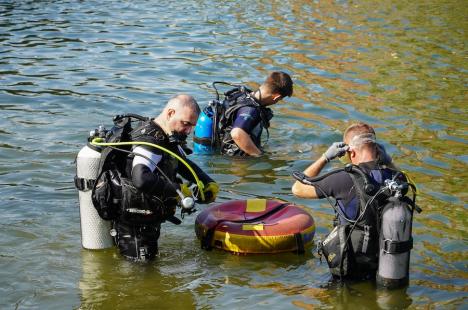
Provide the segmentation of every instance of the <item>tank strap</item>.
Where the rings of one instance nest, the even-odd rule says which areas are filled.
[[[196,137],[194,134],[193,138],[193,142],[199,144],[206,146],[210,146],[212,145],[211,140],[211,138],[204,138]]]
[[[395,241],[388,239],[382,240],[384,241],[383,248],[384,253],[389,254],[397,254],[404,253],[410,251],[413,247],[413,239],[411,236],[410,239],[406,241]]]
[[[80,191],[88,191],[92,189],[93,189],[94,185],[96,180],[92,179],[80,178],[77,176],[75,176],[74,179],[74,183],[76,188]]]

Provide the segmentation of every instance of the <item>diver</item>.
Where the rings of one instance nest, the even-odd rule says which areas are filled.
[[[207,148],[211,151],[213,148],[220,149],[221,154],[233,156],[259,156],[263,154],[261,136],[264,128],[267,132],[273,115],[272,110],[267,107],[277,103],[286,97],[290,97],[293,93],[293,82],[290,76],[284,72],[277,71],[270,73],[264,82],[256,91],[252,91],[244,86],[230,84],[223,82],[214,82],[213,85],[217,93],[217,100],[212,101],[212,106],[208,106],[209,110],[206,112],[211,118],[205,117],[205,109],[198,121],[194,136],[195,150],[198,153],[208,153],[199,149]],[[236,87],[224,93],[225,97],[222,103],[219,102],[219,94],[215,84],[225,84],[234,86]],[[199,127],[201,134],[196,132]],[[204,123],[205,119],[210,122]]]
[[[303,198],[328,198],[335,211],[334,228],[321,245],[326,258],[331,272],[335,278],[362,279],[370,279],[375,278],[376,272],[382,268],[393,268],[392,273],[406,273],[400,282],[407,281],[409,254],[412,244],[411,231],[412,211],[406,206],[414,203],[404,197],[408,188],[398,185],[391,187],[398,189],[398,198],[383,195],[386,184],[406,184],[406,176],[395,170],[390,157],[382,146],[377,143],[374,129],[370,125],[363,123],[354,123],[346,129],[343,136],[343,142],[334,142],[321,157],[304,170],[302,175],[310,182],[304,182],[295,176],[297,180],[292,187],[292,192],[295,196]],[[327,173],[322,176],[318,176],[327,163],[336,158],[344,156],[346,154],[353,165],[348,165],[343,169],[337,169]],[[382,249],[383,242],[380,243],[381,229],[386,230],[397,231],[400,236],[406,235],[406,240],[389,241],[390,248]],[[397,218],[402,221],[404,233],[393,227],[393,223],[382,221],[386,211],[394,209],[402,213]],[[408,258],[401,258],[403,263],[392,257],[396,265],[379,266],[379,254],[398,257],[399,253],[408,253]],[[387,209],[382,203],[388,204],[390,200],[394,204]],[[406,270],[396,270],[403,267],[406,263]],[[393,208],[401,205],[405,206],[402,208]],[[336,199],[332,202],[329,197]]]
[[[128,138],[138,144],[134,145],[131,151],[126,154],[124,168],[110,176],[108,184],[119,183],[121,187],[120,197],[116,197],[120,202],[120,209],[112,219],[113,225],[112,234],[121,254],[126,257],[135,260],[144,261],[153,259],[158,252],[158,242],[161,224],[167,220],[176,224],[180,224],[180,220],[174,216],[177,204],[185,197],[195,197],[198,203],[209,203],[215,201],[219,188],[217,183],[185,156],[191,151],[186,147],[186,138],[191,132],[200,112],[199,106],[192,96],[184,95],[177,95],[169,100],[161,113],[155,118],[142,121],[130,133]],[[93,193],[93,202],[106,201],[108,194],[105,183],[98,180],[96,189]],[[194,174],[202,181],[203,187],[197,186]],[[189,183],[183,183],[180,177],[184,178]],[[99,203],[94,203],[95,207],[99,210]],[[184,163],[180,162],[177,157],[182,158]],[[159,145],[159,149],[150,145]]]

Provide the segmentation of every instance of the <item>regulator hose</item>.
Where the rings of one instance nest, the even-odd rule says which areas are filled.
[[[96,146],[112,146],[135,145],[144,145],[156,148],[161,150],[167,153],[175,158],[187,167],[187,168],[193,176],[196,182],[201,200],[204,201],[205,197],[203,190],[205,185],[201,181],[196,173],[190,165],[181,157],[168,149],[158,145],[152,143],[140,141],[120,142],[112,142],[114,143],[107,142],[103,142],[105,138],[95,138],[89,143]]]
[[[334,169],[322,175],[311,177],[306,176],[305,174],[299,171],[294,171],[292,174],[293,177],[300,182],[307,185],[313,185],[313,183],[318,182],[329,176],[339,172],[345,171],[349,172],[353,172],[356,171],[352,169],[354,165],[350,164],[349,163],[346,167]]]

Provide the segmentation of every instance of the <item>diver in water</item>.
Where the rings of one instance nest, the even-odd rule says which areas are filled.
[[[343,142],[334,142],[321,157],[304,170],[303,175],[310,179],[310,183],[302,183],[298,177],[292,188],[292,192],[295,196],[312,199],[333,197],[335,200],[331,202],[335,210],[334,229],[323,242],[323,246],[328,265],[333,275],[340,278],[345,277],[355,279],[374,278],[379,267],[379,236],[381,229],[390,229],[392,224],[384,223],[382,213],[386,212],[385,205],[389,200],[382,190],[391,181],[406,182],[406,177],[399,171],[392,169],[391,158],[385,152],[384,148],[377,143],[374,129],[370,125],[363,123],[355,123],[347,128],[343,136]],[[337,169],[318,177],[324,167],[332,160],[347,155],[352,164],[343,169]],[[412,240],[408,237],[408,241],[391,241],[396,249],[385,252],[393,254],[408,252],[412,245]],[[412,216],[408,214],[408,208],[403,206],[401,219],[406,218],[411,223]],[[402,197],[407,193],[402,190],[397,197]],[[411,225],[407,225],[403,228],[406,232]],[[394,271],[405,264],[399,263]],[[406,264],[410,261],[402,259]],[[360,175],[351,171],[360,172]],[[398,231],[396,227],[392,230]]]
[[[119,184],[119,191],[114,200],[120,201],[117,212],[110,210],[105,214],[116,213],[112,218],[114,239],[122,255],[131,259],[143,261],[153,259],[158,251],[158,240],[160,233],[161,223],[167,220],[175,224],[180,224],[180,220],[174,216],[177,204],[185,197],[195,197],[198,203],[209,203],[215,200],[219,189],[218,185],[194,163],[185,156],[191,151],[186,148],[186,138],[191,132],[200,112],[199,106],[193,97],[186,95],[179,95],[170,99],[161,113],[156,118],[144,120],[129,133],[127,138],[119,138],[121,142],[127,139],[135,143],[132,150],[126,153],[114,151],[114,157],[108,155],[107,159],[116,161],[123,154],[122,165],[108,165],[112,167],[123,167],[119,169],[110,169],[106,179],[98,180],[93,196],[94,205],[102,217],[102,206],[109,206],[99,201],[108,201],[108,188]],[[204,186],[198,186],[193,174],[195,174]],[[183,183],[180,177],[184,178],[189,183]],[[194,186],[188,187],[192,181]]]
[[[263,153],[261,141],[261,137],[263,129],[268,130],[273,114],[272,110],[267,107],[277,103],[286,97],[290,97],[293,93],[293,82],[288,73],[277,71],[269,74],[265,81],[256,91],[252,91],[244,87],[237,87],[225,93],[225,99],[223,103],[224,108],[220,118],[219,131],[220,149],[222,154],[233,156],[259,156]]]

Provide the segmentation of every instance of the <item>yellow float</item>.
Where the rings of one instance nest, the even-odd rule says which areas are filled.
[[[201,212],[196,219],[195,226],[196,234],[201,243],[202,248],[206,249],[217,248],[239,254],[256,253],[304,252],[305,249],[312,245],[315,232],[315,224],[309,210],[304,207],[287,202],[277,200],[255,199],[231,201],[210,207]]]

